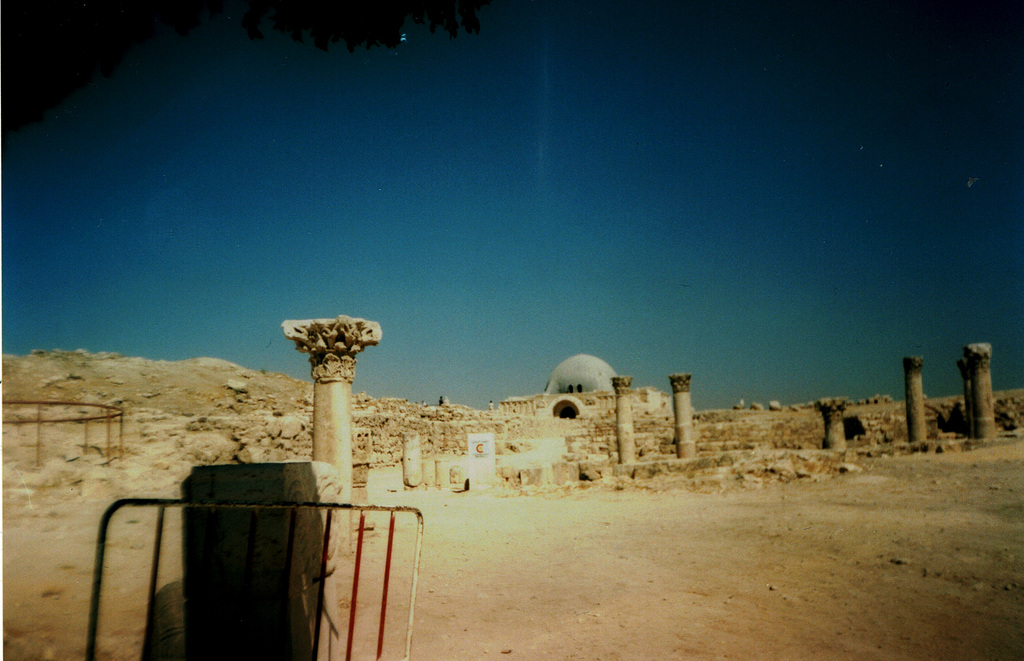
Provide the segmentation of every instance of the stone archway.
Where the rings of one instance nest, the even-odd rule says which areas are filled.
[[[563,398],[555,402],[552,406],[551,411],[553,417],[563,419],[574,419],[580,416],[581,408],[581,403],[574,398]]]

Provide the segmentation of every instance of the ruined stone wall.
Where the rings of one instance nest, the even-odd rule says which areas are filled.
[[[568,453],[580,460],[596,456],[608,456],[617,451],[614,410],[600,412],[595,416],[564,420],[546,416],[518,415],[505,407],[492,411],[480,411],[459,405],[425,406],[394,398],[373,399],[361,394],[355,396],[354,421],[356,433],[372,446],[371,465],[393,465],[400,462],[403,432],[420,433],[424,457],[464,453],[467,433],[494,432],[499,453],[516,450],[517,441],[540,438],[566,437]],[[734,450],[767,449],[820,449],[825,430],[820,414],[809,405],[798,405],[779,411],[753,410],[708,410],[695,413],[698,453],[705,454]],[[867,447],[908,441],[904,403],[880,400],[850,405],[844,414],[844,426],[850,447]],[[653,415],[634,408],[634,433],[638,458],[646,460],[675,453],[673,420],[661,411]],[[955,438],[958,432],[951,430],[963,401],[951,397],[926,401],[926,418],[929,439]],[[1001,428],[1010,429],[1024,422],[1024,395],[996,398],[997,419]]]
[[[567,420],[529,415],[517,415],[505,409],[494,411],[481,411],[459,405],[425,406],[402,399],[384,398],[375,400],[361,394],[355,397],[353,420],[358,445],[372,448],[371,465],[392,465],[401,461],[402,434],[410,432],[420,434],[422,452],[425,457],[465,453],[467,433],[494,433],[498,453],[505,451],[510,442],[525,439],[572,436],[588,423],[582,420]]]

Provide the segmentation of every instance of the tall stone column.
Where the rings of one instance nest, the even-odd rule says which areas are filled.
[[[974,414],[972,397],[972,388],[970,375],[968,365],[966,359],[960,358],[956,363],[961,375],[963,381],[964,401],[964,411],[966,426],[967,428],[966,435],[969,439],[974,437]]]
[[[618,461],[622,464],[635,462],[635,445],[633,423],[631,393],[630,388],[633,377],[623,376],[612,377],[612,383],[616,397],[616,426],[618,449]]]
[[[673,404],[675,424],[676,448],[677,458],[688,458],[696,456],[696,436],[693,421],[693,411],[690,390],[690,383],[692,375],[687,373],[669,374],[669,378],[673,393]]]
[[[990,366],[992,351],[991,345],[987,343],[976,343],[965,346],[964,351],[964,357],[967,362],[972,391],[973,425],[974,432],[973,437],[981,439],[993,438],[996,432],[995,428],[993,394],[992,390]]]
[[[406,488],[415,488],[420,486],[423,480],[422,454],[421,450],[420,435],[414,432],[404,432],[402,435],[402,455],[403,483]]]
[[[287,338],[293,340],[298,351],[308,354],[314,386],[313,435],[313,460],[327,462],[337,467],[341,480],[341,495],[343,502],[352,503],[353,475],[352,385],[355,372],[355,355],[367,347],[377,345],[381,338],[381,328],[377,322],[342,315],[334,318],[283,321],[282,327]]]
[[[824,398],[815,402],[815,406],[823,417],[825,428],[825,435],[822,448],[842,451],[846,449],[845,429],[843,422],[843,414],[848,404],[846,397]]]
[[[912,356],[903,358],[903,365],[905,373],[905,409],[909,443],[916,443],[925,441],[927,437],[922,380],[922,374],[923,358],[919,356]]]

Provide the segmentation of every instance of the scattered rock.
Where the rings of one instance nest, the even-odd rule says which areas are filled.
[[[237,393],[248,393],[248,383],[244,381],[236,379],[230,379],[223,385],[227,388]]]
[[[269,435],[275,438],[292,439],[299,435],[305,429],[305,425],[298,417],[291,415],[274,417],[268,427],[268,431]]]
[[[190,458],[200,465],[233,462],[239,453],[239,444],[232,440],[226,432],[216,431],[188,432],[180,441],[180,446]]]

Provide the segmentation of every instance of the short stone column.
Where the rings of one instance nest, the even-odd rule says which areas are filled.
[[[423,483],[423,469],[420,437],[418,433],[406,432],[402,434],[402,457],[403,483],[406,488],[417,488]]]
[[[633,422],[631,393],[630,388],[633,377],[625,376],[616,376],[611,378],[616,398],[616,429],[618,449],[618,461],[623,464],[635,462],[635,446]]]
[[[824,398],[815,402],[815,406],[824,418],[825,434],[822,445],[823,449],[829,449],[842,451],[846,449],[845,429],[843,422],[843,415],[848,403],[846,397]]]
[[[903,357],[903,365],[905,373],[905,408],[908,433],[908,439],[910,443],[917,443],[925,441],[927,437],[922,379],[923,358],[919,356]]]
[[[972,392],[973,426],[974,433],[972,437],[980,439],[993,438],[996,434],[993,397],[990,366],[992,351],[991,345],[987,343],[975,343],[965,346],[964,351],[964,357],[967,363],[970,379]]]
[[[964,403],[964,414],[967,431],[965,435],[969,438],[974,438],[974,416],[972,396],[972,388],[969,370],[966,359],[960,358],[956,363],[961,375],[963,381]]]
[[[285,336],[294,341],[298,351],[308,354],[314,386],[313,435],[313,460],[329,463],[337,467],[342,482],[341,497],[345,503],[352,503],[353,484],[352,383],[354,379],[356,361],[355,355],[367,347],[377,345],[381,338],[381,328],[377,322],[341,315],[336,318],[288,320],[281,323]]]
[[[693,421],[693,411],[690,390],[690,383],[692,375],[687,373],[669,374],[669,378],[673,393],[673,404],[675,425],[676,453],[678,458],[688,458],[696,456],[696,436]]]

